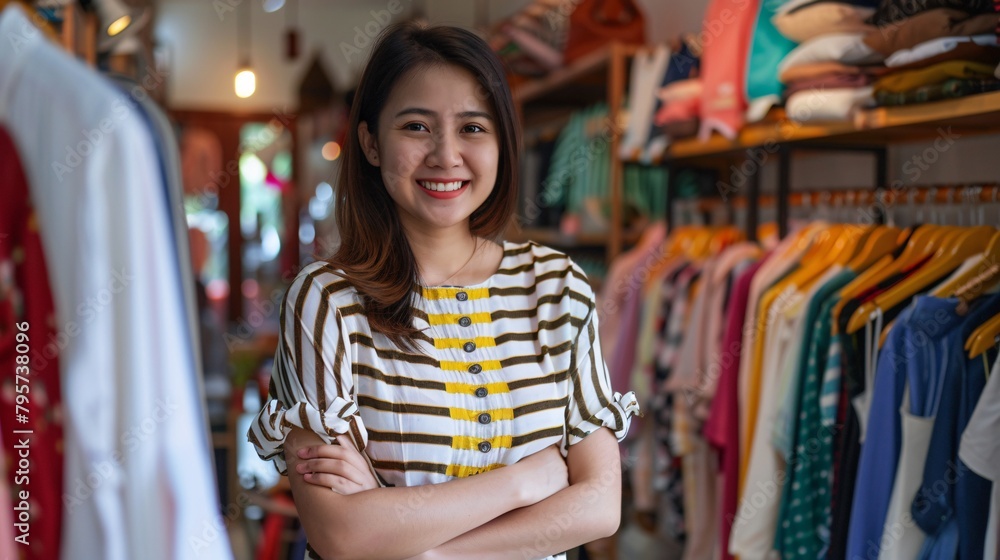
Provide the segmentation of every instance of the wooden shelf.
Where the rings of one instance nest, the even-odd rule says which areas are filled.
[[[953,134],[980,134],[1000,131],[1000,92],[991,92],[956,99],[894,107],[880,107],[860,112],[853,122],[821,124],[800,124],[789,120],[781,110],[773,111],[764,122],[746,126],[735,140],[731,141],[715,134],[706,143],[693,139],[684,139],[672,143],[668,150],[669,159],[676,161],[709,160],[741,155],[750,149],[775,147],[780,144],[791,143],[804,145],[821,144],[825,146],[884,145],[894,142],[912,141],[944,135],[950,126]]]
[[[590,102],[591,95],[583,95],[584,90],[594,89],[601,99],[606,99],[607,74],[610,70],[614,49],[619,49],[625,57],[634,56],[640,47],[632,45],[608,45],[581,57],[566,67],[556,70],[542,78],[528,82],[516,87],[513,92],[514,101],[521,105],[539,102],[550,104],[565,101],[575,101],[579,104]]]
[[[609,121],[614,131],[609,140],[610,154],[617,154],[619,139],[618,123],[628,77],[628,59],[635,56],[643,46],[611,43],[542,78],[517,85],[513,90],[514,101],[523,127],[540,125],[551,126],[554,120],[565,119],[574,110],[601,102],[607,103]],[[554,233],[531,232],[514,236],[516,238],[527,237],[561,248],[576,248],[589,247],[604,248],[609,263],[616,257],[629,237],[623,230],[623,165],[620,159],[612,156],[608,172],[608,182],[610,198],[609,232],[599,237],[589,236],[568,238]]]

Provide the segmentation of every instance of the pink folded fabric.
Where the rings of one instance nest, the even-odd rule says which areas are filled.
[[[699,136],[703,141],[708,139],[714,130],[728,138],[734,139],[744,125],[747,102],[745,95],[745,67],[756,16],[759,11],[759,0],[712,0],[706,12],[703,29],[703,49],[701,64],[704,91],[700,108],[701,122]]]
[[[655,124],[658,126],[665,126],[671,123],[682,121],[689,121],[698,117],[700,109],[700,98],[696,97],[690,98],[672,102],[665,105],[658,111],[655,117]]]
[[[700,97],[703,92],[703,84],[700,79],[694,78],[675,81],[660,89],[657,93],[657,97],[665,103],[669,103],[694,97]]]

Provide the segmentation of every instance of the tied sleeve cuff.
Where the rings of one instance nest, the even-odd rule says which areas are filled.
[[[634,392],[629,392],[624,395],[615,391],[613,400],[605,407],[597,412],[577,426],[569,430],[568,445],[574,445],[601,427],[606,427],[612,430],[619,442],[624,440],[628,432],[632,415],[640,414],[640,408]]]
[[[291,429],[296,427],[314,432],[327,444],[332,444],[337,434],[350,434],[359,450],[363,451],[367,444],[366,432],[356,403],[337,396],[324,413],[306,401],[300,401],[286,408],[282,402],[276,399],[269,400],[252,422],[247,438],[254,446],[261,459],[274,461],[276,467],[281,474],[286,474],[286,463],[284,455],[284,442]]]

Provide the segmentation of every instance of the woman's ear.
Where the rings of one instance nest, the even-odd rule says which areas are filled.
[[[361,147],[368,162],[373,166],[378,167],[380,166],[377,143],[374,135],[369,130],[367,122],[361,121],[358,126],[358,133]]]

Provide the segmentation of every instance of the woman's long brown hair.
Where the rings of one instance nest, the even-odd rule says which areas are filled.
[[[377,133],[379,116],[394,87],[407,73],[440,64],[454,65],[469,71],[480,84],[477,95],[491,104],[496,120],[500,151],[496,183],[491,195],[469,217],[471,234],[499,241],[513,216],[517,202],[517,157],[520,147],[520,138],[512,99],[501,62],[484,41],[470,31],[447,26],[422,27],[412,23],[391,25],[379,38],[363,73],[351,107],[348,141],[343,153],[342,169],[338,180],[335,213],[342,243],[329,262],[342,271],[361,296],[371,329],[385,335],[399,347],[415,350],[414,337],[418,332],[413,323],[413,295],[419,289],[417,265],[392,199],[385,188],[379,168],[371,165],[364,156],[357,131],[360,122],[366,122],[373,135]]]

